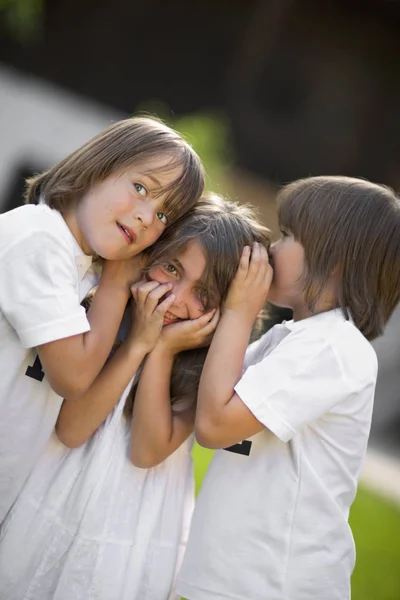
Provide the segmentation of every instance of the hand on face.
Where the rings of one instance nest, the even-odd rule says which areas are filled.
[[[134,301],[134,310],[132,326],[129,336],[129,341],[142,348],[146,354],[153,349],[161,333],[165,313],[174,301],[175,297],[172,293],[160,302],[160,301],[171,288],[171,283],[160,284],[154,281],[144,281],[142,280],[132,285],[131,290]]]
[[[211,342],[212,336],[217,326],[220,314],[219,309],[214,309],[191,321],[190,319],[167,325],[162,330],[158,344],[173,355],[177,354],[185,350],[208,346]]]
[[[128,291],[133,283],[141,279],[142,271],[145,266],[146,259],[142,253],[128,259],[113,260],[109,261],[107,260],[103,262],[102,276],[102,281],[110,282],[111,285],[116,286],[121,286]]]
[[[246,318],[254,322],[257,316],[261,310],[266,300],[273,274],[273,270],[269,263],[267,250],[260,244],[254,242],[251,252],[249,247],[244,248],[237,272],[230,286],[226,299],[223,304],[223,310],[233,311],[239,314],[242,318]]]

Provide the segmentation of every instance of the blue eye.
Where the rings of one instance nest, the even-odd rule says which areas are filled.
[[[164,212],[158,211],[157,214],[158,219],[165,225],[167,225],[168,221],[168,218]]]
[[[136,182],[135,181],[134,186],[139,195],[146,197],[148,192],[147,193],[147,189],[141,184]]]

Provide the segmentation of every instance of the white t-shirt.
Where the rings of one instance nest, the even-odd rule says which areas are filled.
[[[354,499],[369,435],[377,370],[377,360],[373,348],[350,321],[346,321],[340,310],[334,310],[300,321],[278,325],[249,347],[246,355],[244,375],[235,388],[237,395],[267,429],[228,450],[217,450],[207,473],[197,501],[186,553],[177,588],[181,595],[192,600],[348,600],[350,596],[350,579],[355,559],[354,543],[348,523],[349,508]]]
[[[80,302],[96,281],[96,275],[91,268],[92,258],[83,253],[60,213],[42,205],[26,205],[0,215],[0,524],[11,506],[36,460],[50,436],[55,424],[62,400],[51,388],[41,369],[35,346],[88,331],[90,326]]]

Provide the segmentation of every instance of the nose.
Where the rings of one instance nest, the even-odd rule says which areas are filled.
[[[180,319],[193,319],[197,318],[203,314],[203,308],[193,292],[190,284],[185,285],[185,282],[176,282],[171,291],[175,296],[175,299],[171,308]]]
[[[188,291],[187,287],[185,286],[183,282],[175,282],[170,292],[175,295],[174,306],[182,310],[182,312],[186,312],[186,314],[179,314],[180,318],[188,318],[188,311],[187,307]]]
[[[135,213],[136,218],[146,227],[150,227],[154,221],[155,216],[156,212],[156,204],[148,201],[146,202],[142,201],[136,210]]]

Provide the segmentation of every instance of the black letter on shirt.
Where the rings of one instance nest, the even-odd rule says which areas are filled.
[[[252,444],[252,442],[248,440],[245,440],[241,442],[226,448],[223,449],[234,453],[235,453],[244,455],[249,456]]]
[[[33,366],[28,366],[26,370],[25,375],[26,375],[41,382],[43,379],[45,374],[42,370],[42,367],[39,356],[36,356]]]

